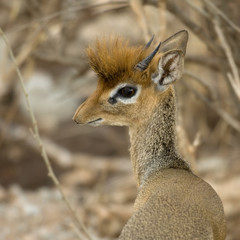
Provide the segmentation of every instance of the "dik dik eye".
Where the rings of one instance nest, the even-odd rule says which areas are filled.
[[[128,86],[121,88],[118,92],[118,94],[125,98],[130,98],[134,96],[136,94],[137,90],[136,88]]]

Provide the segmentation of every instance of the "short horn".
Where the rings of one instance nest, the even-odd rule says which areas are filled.
[[[156,47],[152,53],[143,60],[137,64],[134,68],[135,69],[140,71],[144,71],[148,66],[151,61],[158,51],[161,45],[161,41],[157,47]]]
[[[149,48],[154,38],[154,35],[153,35],[149,42],[144,46],[144,50],[145,49]]]

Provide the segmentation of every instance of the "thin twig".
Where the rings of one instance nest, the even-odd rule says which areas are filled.
[[[41,33],[43,26],[36,26],[36,30],[31,34],[29,38],[25,40],[25,42],[21,48],[20,52],[19,53],[15,58],[16,60],[16,64],[19,66],[21,66],[24,62],[31,54],[37,47],[41,41]],[[12,75],[15,71],[15,66],[12,66],[8,71],[6,75],[3,78],[3,79],[8,80]]]
[[[210,56],[194,55],[187,55],[185,59],[185,62],[188,63],[200,64],[201,65],[210,68],[212,70],[218,71],[221,70],[222,66],[224,65],[224,61],[221,60],[221,59],[214,56],[208,57]]]
[[[203,0],[205,3],[206,4],[210,6],[219,16],[223,19],[235,30],[239,33],[240,33],[240,27],[238,26],[227,17],[213,2],[208,0]]]
[[[15,28],[9,29],[11,30],[6,31],[6,34],[14,33],[15,32],[22,31],[30,27],[36,23],[46,23],[64,14],[69,14],[73,12],[82,11],[87,10],[91,8],[96,8],[104,6],[102,5],[115,4],[125,4],[125,2],[127,7],[127,1],[110,1],[108,0],[108,1],[100,3],[91,4],[91,5],[84,6],[77,4],[74,6],[65,10],[58,11],[46,16],[36,19],[33,20],[29,23],[23,24]]]
[[[130,0],[129,3],[132,10],[135,14],[137,18],[138,23],[141,29],[142,29],[143,35],[145,42],[149,41],[150,37],[150,30],[148,25],[147,22],[145,14],[143,7],[142,1],[140,0]]]
[[[240,83],[235,81],[235,79],[234,79],[232,74],[231,73],[227,73],[227,78],[228,76],[229,81],[233,88],[236,94],[240,101]]]
[[[160,23],[162,24],[158,25],[159,31],[158,35],[159,39],[162,39],[163,38],[166,31],[167,24],[166,11],[166,0],[159,0],[158,3],[158,19],[159,23]]]
[[[110,4],[99,8],[95,8],[92,14],[95,15],[102,14],[110,11],[119,10],[123,8],[125,8],[129,5],[128,4],[127,2],[125,2],[121,3],[112,5]]]
[[[201,15],[209,19],[210,17],[210,16],[204,9],[197,6],[193,1],[189,0],[185,0],[186,3],[193,9]]]
[[[79,239],[83,239],[82,233],[80,232],[78,228],[75,228],[77,227],[73,224],[70,225],[70,226],[74,232],[75,232]]]
[[[74,67],[78,69],[81,69],[86,68],[87,65],[88,67],[87,63],[85,64],[79,61],[80,60],[78,56],[78,58],[66,55],[61,55],[58,53],[54,53],[56,52],[48,50],[50,51],[37,50],[32,54],[36,59],[51,63],[56,63],[60,65],[62,65]]]
[[[212,39],[209,38],[208,34],[206,34],[206,30],[201,25],[194,22],[192,20],[186,12],[187,11],[183,11],[183,10],[176,2],[172,0],[168,0],[167,3],[167,9],[172,13],[194,33],[198,36],[198,38],[202,40],[206,45],[209,49],[215,53],[218,53],[219,51],[218,47],[213,43]]]
[[[228,60],[232,73],[230,74],[228,73],[227,75],[230,82],[236,94],[239,98],[240,101],[239,91],[240,85],[240,78],[238,68],[234,60],[234,58],[230,47],[225,37],[217,19],[216,19],[212,22],[214,22],[214,27],[217,34],[222,47]]]
[[[184,70],[184,75],[188,76],[193,79],[199,83],[207,90],[210,95],[212,99],[216,99],[216,95],[214,91],[212,89],[210,85],[211,84],[209,84],[200,77],[195,74],[192,72],[188,70]]]
[[[222,110],[219,106],[212,102],[207,98],[194,89],[191,85],[183,81],[183,84],[188,88],[201,100],[205,103],[214,111],[230,126],[234,129],[240,132],[240,122],[236,119],[234,118],[230,115],[223,109]]]
[[[30,102],[28,93],[25,86],[23,77],[17,64],[14,55],[7,39],[4,33],[0,27],[0,34],[7,48],[10,55],[12,61],[14,65],[24,94],[28,112],[29,112],[32,124],[33,132],[35,138],[39,146],[41,154],[43,158],[47,168],[48,172],[48,176],[51,178],[58,189],[60,193],[63,200],[71,214],[74,220],[78,226],[80,231],[82,231],[88,240],[92,240],[86,228],[78,217],[76,213],[71,205],[68,200],[64,192],[60,183],[53,170],[50,162],[45,148],[43,144],[40,136],[38,127],[36,119]]]
[[[210,85],[203,80],[198,76],[192,72],[188,70],[184,70],[184,75],[186,75],[192,78],[198,82],[205,88],[210,92],[212,92],[210,88]]]

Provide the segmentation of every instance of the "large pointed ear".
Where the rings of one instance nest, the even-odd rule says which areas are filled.
[[[163,42],[162,41],[161,46],[158,52],[165,53],[171,50],[179,50],[183,52],[184,56],[185,56],[188,39],[188,32],[185,30],[183,30],[176,33],[167,39]]]
[[[160,51],[160,56],[156,72],[152,75],[152,79],[154,82],[158,87],[158,88],[162,89],[162,87],[166,86],[180,79],[182,75],[184,62],[184,58],[186,51],[186,47],[188,38],[188,34],[187,31],[181,31],[172,36],[163,42],[160,48],[159,53]]]

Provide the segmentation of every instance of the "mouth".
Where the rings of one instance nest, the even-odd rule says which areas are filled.
[[[100,118],[87,122],[88,125],[96,126],[100,124],[103,120],[102,118]]]

